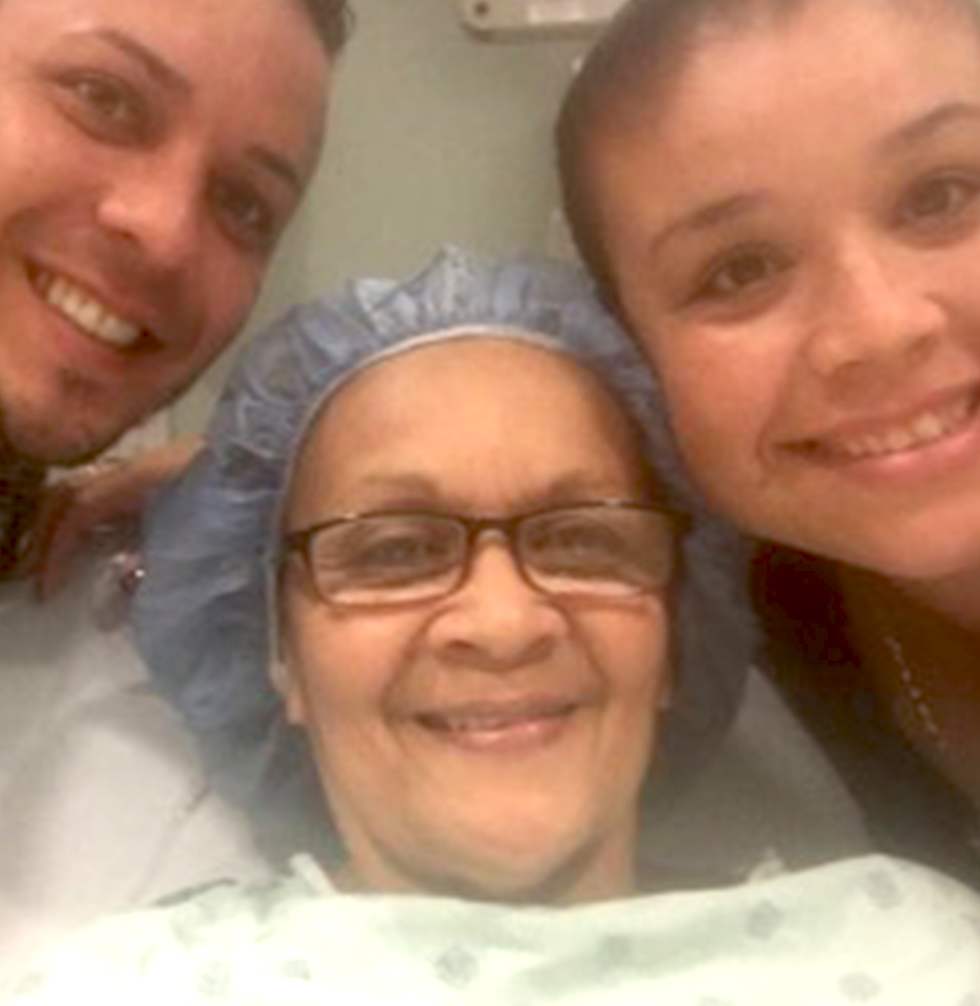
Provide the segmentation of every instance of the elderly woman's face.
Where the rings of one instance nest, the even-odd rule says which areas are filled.
[[[465,582],[442,599],[347,608],[323,603],[302,563],[289,563],[283,583],[283,690],[289,717],[309,732],[326,795],[348,851],[352,882],[374,889],[428,890],[509,899],[576,900],[622,893],[630,887],[638,792],[649,761],[656,712],[666,693],[667,611],[659,592],[606,600],[555,598],[536,591],[522,578],[501,535],[481,535]],[[644,480],[631,430],[609,398],[579,365],[550,351],[511,342],[459,340],[417,350],[364,371],[331,402],[303,448],[288,508],[287,529],[296,530],[345,514],[409,509],[470,516],[506,516],[582,501],[643,497]]]

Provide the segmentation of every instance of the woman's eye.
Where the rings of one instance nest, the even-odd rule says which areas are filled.
[[[136,142],[146,139],[150,134],[152,126],[152,117],[142,96],[128,84],[115,77],[103,74],[86,73],[69,77],[64,83],[70,98],[70,114],[89,133],[99,138],[117,142]]]
[[[362,548],[352,558],[352,565],[363,567],[396,566],[413,565],[426,562],[429,558],[439,553],[428,539],[421,538],[402,537],[384,540]]]
[[[250,184],[232,181],[218,181],[212,187],[212,200],[219,223],[226,234],[236,243],[252,250],[266,253],[274,245],[279,229],[276,215],[267,201]]]
[[[428,536],[411,536],[388,537],[361,544],[345,558],[340,567],[345,577],[352,583],[371,584],[376,586],[401,584],[436,575],[441,575],[455,563],[457,557],[446,541]]]
[[[749,249],[728,254],[709,268],[706,274],[696,287],[691,300],[695,302],[725,301],[760,291],[785,268],[785,263],[772,253],[761,249]]]
[[[902,222],[911,226],[930,226],[959,219],[963,212],[975,203],[980,189],[980,179],[964,175],[941,175],[923,180],[912,187],[905,196],[900,206],[900,217]]]
[[[594,526],[565,527],[552,533],[546,543],[550,549],[571,552],[589,552],[606,550],[614,540],[608,531]]]
[[[591,559],[619,554],[623,551],[624,544],[620,536],[612,529],[595,522],[567,523],[561,526],[539,531],[528,543],[530,551],[540,560],[546,557],[552,560],[560,559],[564,561]]]
[[[354,569],[367,569],[426,565],[443,560],[453,553],[453,541],[442,529],[425,527],[421,528],[400,528],[359,527],[355,524],[338,533],[333,548],[328,549],[328,561]],[[331,540],[328,535],[326,542]]]

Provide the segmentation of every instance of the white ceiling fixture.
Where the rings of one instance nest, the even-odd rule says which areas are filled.
[[[463,24],[479,37],[491,41],[500,41],[595,34],[626,1],[624,0],[458,0]]]

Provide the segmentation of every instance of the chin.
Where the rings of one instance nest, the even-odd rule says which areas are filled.
[[[49,426],[33,428],[25,424],[6,423],[1,435],[12,454],[25,461],[42,466],[76,466],[90,462],[119,440],[128,427],[121,430],[105,431],[93,428],[68,417],[63,426],[53,429]]]
[[[75,466],[92,460],[114,444],[127,432],[170,403],[154,389],[146,389],[145,395],[136,397],[136,388],[117,390],[117,394],[91,387],[84,380],[66,378],[53,387],[13,394],[1,388],[0,407],[2,414],[0,436],[17,457],[39,465]]]
[[[569,900],[569,891],[575,888],[579,869],[574,860],[570,863],[526,864],[525,869],[516,869],[513,862],[464,867],[447,875],[428,878],[427,887],[449,896],[484,902],[508,904],[554,904]]]
[[[917,526],[893,529],[890,535],[877,539],[870,536],[857,548],[841,556],[842,561],[895,580],[926,583],[954,579],[980,571],[980,525],[973,533],[969,528],[955,534],[952,522],[944,524],[939,519]],[[828,549],[822,553],[818,550],[816,554],[833,555]]]
[[[576,899],[582,887],[603,887],[597,848],[583,840],[583,829],[577,829],[561,835],[547,834],[529,828],[517,835],[490,836],[466,849],[446,850],[444,862],[453,865],[442,878],[452,894],[478,900],[522,904],[554,904]]]

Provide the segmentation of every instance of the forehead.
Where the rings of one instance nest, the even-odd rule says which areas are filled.
[[[351,381],[327,410],[326,423],[332,414],[342,413],[346,420],[378,422],[391,418],[400,426],[409,421],[418,428],[439,432],[442,425],[432,419],[438,413],[452,413],[465,420],[468,433],[496,432],[504,421],[526,417],[537,431],[558,424],[557,411],[561,410],[563,420],[606,428],[612,415],[621,411],[597,377],[582,363],[561,351],[506,338],[460,338],[414,349],[370,367]]]
[[[980,6],[973,0],[741,0],[731,3],[702,2],[700,16],[691,16],[656,40],[628,39],[619,77],[612,68],[604,91],[606,116],[598,106],[593,118],[600,134],[605,120],[610,137],[633,124],[645,128],[690,112],[686,106],[701,97],[723,106],[737,124],[753,96],[745,94],[741,79],[729,76],[729,65],[736,60],[742,75],[755,75],[766,82],[766,95],[775,103],[789,86],[823,89],[837,81],[860,84],[860,66],[869,46],[878,51],[919,43],[923,48],[942,49],[954,34],[980,63]],[[905,62],[900,69],[911,83],[921,78],[922,66]],[[786,74],[787,62],[796,64],[796,73]]]
[[[128,57],[158,82],[168,81],[183,105],[211,127],[262,133],[306,159],[315,159],[322,129],[328,73],[328,57],[300,0],[0,0],[0,51],[5,63],[74,57]],[[229,96],[237,96],[237,111]]]
[[[301,0],[134,0],[0,0],[0,29],[4,32],[28,23],[44,36],[53,33],[72,35],[102,28],[123,29],[149,44],[157,43],[175,54],[182,50],[191,51],[211,45],[220,37],[236,40],[251,37],[255,41],[262,37],[261,33],[273,30],[272,44],[278,42],[281,33],[317,39]],[[29,45],[36,38],[24,35],[19,41]],[[241,58],[248,59],[251,54],[242,51]],[[233,67],[223,67],[226,73]]]
[[[637,227],[641,205],[653,215],[660,209],[665,220],[681,216],[695,203],[707,204],[766,187],[825,185],[811,168],[838,174],[848,168],[854,155],[877,157],[890,150],[887,137],[947,106],[980,106],[980,40],[970,6],[943,0],[808,0],[792,16],[731,25],[706,39],[692,52],[668,87],[650,81],[650,90],[623,105],[615,128],[608,128],[593,152],[592,169],[602,194],[601,210],[607,224],[625,232]],[[638,200],[637,184],[643,184],[643,198]]]
[[[450,496],[487,498],[497,491],[534,494],[566,479],[595,483],[596,488],[617,481],[620,493],[631,489],[641,465],[637,440],[626,416],[603,385],[584,365],[562,353],[509,340],[464,338],[415,349],[367,368],[333,397],[315,422],[300,454],[297,481],[325,494],[391,478],[422,482]]]

